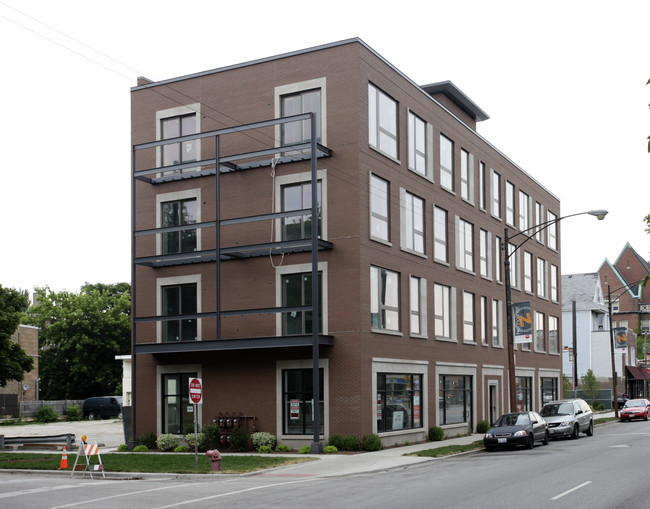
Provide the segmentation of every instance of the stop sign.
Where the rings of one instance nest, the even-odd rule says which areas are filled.
[[[190,399],[193,404],[202,404],[202,382],[200,378],[189,378],[189,395]]]

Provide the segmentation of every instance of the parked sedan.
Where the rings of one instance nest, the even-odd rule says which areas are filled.
[[[532,449],[534,446],[535,442],[541,442],[547,446],[549,442],[549,435],[548,426],[545,420],[536,412],[529,411],[505,414],[500,417],[493,425],[484,436],[484,445],[487,451],[491,451],[497,448],[522,445]]]
[[[646,399],[629,399],[620,411],[620,418],[621,422],[628,420],[629,422],[633,419],[643,419],[647,421],[650,408],[650,401]]]

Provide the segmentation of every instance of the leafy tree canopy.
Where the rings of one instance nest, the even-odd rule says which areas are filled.
[[[0,387],[5,387],[8,381],[23,381],[24,373],[32,370],[34,365],[33,359],[26,354],[18,344],[11,341],[11,336],[16,332],[22,313],[27,310],[29,303],[26,294],[13,289],[4,288],[0,285]]]
[[[131,325],[130,321],[131,293],[129,283],[107,284],[90,284],[86,283],[78,294],[69,292],[54,292],[48,287],[38,288],[36,302],[29,310],[28,322],[40,327],[39,344],[41,350],[40,371],[41,398],[46,399],[82,399],[92,396],[117,394],[122,378],[122,364],[115,360],[115,355],[130,353]]]

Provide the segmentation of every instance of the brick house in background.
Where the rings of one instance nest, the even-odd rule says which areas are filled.
[[[24,374],[24,378],[21,382],[15,381],[9,381],[5,387],[0,387],[0,415],[19,415],[21,401],[33,401],[38,400],[39,359],[38,350],[39,346],[38,341],[38,327],[23,325],[19,325],[17,330],[11,337],[11,341],[19,344],[25,353],[33,359],[34,363],[34,368],[30,371]]]
[[[188,397],[188,378],[201,377],[205,390],[198,420],[207,424],[223,412],[255,417],[255,429],[274,433],[280,442],[295,447],[312,443],[312,436],[379,434],[385,445],[423,440],[430,426],[441,426],[450,434],[475,430],[477,423],[509,410],[508,366],[502,241],[506,227],[511,235],[560,217],[560,200],[477,133],[477,123],[489,117],[451,82],[418,86],[358,38],[157,82],[141,78],[132,90],[133,196],[133,433],[181,433],[194,417]],[[511,258],[513,302],[530,301],[533,312],[534,341],[518,346],[515,356],[518,406],[538,410],[543,399],[560,396],[562,361],[559,343],[561,310],[559,225],[555,224],[532,236]],[[311,138],[312,112],[316,137]]]

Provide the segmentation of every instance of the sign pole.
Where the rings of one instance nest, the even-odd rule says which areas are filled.
[[[198,442],[197,421],[197,404],[193,404],[194,410],[194,432],[195,454],[195,468],[198,469]]]
[[[189,378],[189,397],[190,401],[193,405],[194,423],[195,463],[195,468],[198,469],[198,419],[197,414],[198,405],[202,403],[202,380],[199,378]]]

